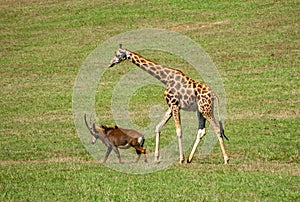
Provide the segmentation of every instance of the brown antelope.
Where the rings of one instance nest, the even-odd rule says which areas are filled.
[[[92,136],[92,144],[96,143],[97,139],[100,139],[102,142],[107,148],[107,150],[103,162],[104,164],[107,160],[112,150],[116,153],[119,160],[119,163],[122,163],[120,156],[120,152],[119,152],[118,148],[123,149],[127,149],[131,147],[135,148],[136,152],[138,156],[136,160],[136,162],[138,162],[140,158],[141,154],[144,154],[144,161],[147,162],[146,154],[146,150],[143,146],[145,139],[143,135],[137,131],[131,129],[119,128],[118,126],[108,127],[103,125],[99,126],[96,126],[94,122],[92,125],[90,118],[90,126],[87,122],[86,118],[86,114],[84,114],[84,120],[86,125]]]

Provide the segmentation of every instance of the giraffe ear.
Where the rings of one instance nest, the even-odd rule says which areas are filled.
[[[119,48],[122,49],[122,44],[119,44]]]

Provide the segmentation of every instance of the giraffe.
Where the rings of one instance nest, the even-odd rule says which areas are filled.
[[[160,81],[166,86],[164,97],[169,107],[163,118],[156,127],[155,131],[156,135],[155,158],[155,162],[159,163],[159,150],[160,134],[163,127],[169,120],[173,116],[176,128],[176,134],[178,139],[178,143],[180,159],[179,163],[183,164],[185,160],[182,145],[182,132],[180,114],[180,110],[193,111],[197,111],[198,123],[198,132],[191,152],[187,160],[187,164],[191,162],[197,147],[202,138],[205,136],[205,124],[207,120],[217,135],[223,156],[225,165],[229,162],[229,158],[226,152],[223,138],[229,139],[225,135],[221,120],[217,123],[214,117],[213,110],[214,100],[216,100],[219,114],[219,99],[209,86],[203,83],[191,79],[180,70],[163,66],[151,61],[136,53],[130,51],[130,50],[122,48],[121,43],[119,48],[116,52],[108,67],[108,69],[123,61],[128,60]]]

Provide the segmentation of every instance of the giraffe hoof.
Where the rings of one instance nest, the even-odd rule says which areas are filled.
[[[225,157],[224,160],[224,164],[229,164],[229,160],[231,160],[227,157]]]

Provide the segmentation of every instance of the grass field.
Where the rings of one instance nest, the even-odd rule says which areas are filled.
[[[0,137],[0,201],[177,201],[300,201],[299,187],[300,181],[300,118],[299,114],[300,74],[299,1],[196,1],[190,3],[183,1],[84,1],[60,1],[56,0],[42,1],[6,1],[0,0],[0,24],[1,84],[0,109],[1,114]],[[158,28],[176,31],[189,37],[198,43],[212,58],[222,78],[226,92],[227,106],[226,133],[230,140],[225,143],[231,159],[230,164],[225,167],[218,144],[208,158],[201,159],[198,154],[191,164],[185,165],[174,164],[166,169],[147,174],[127,174],[110,169],[96,161],[85,149],[76,132],[73,119],[72,104],[73,87],[82,64],[90,53],[99,45],[111,37],[124,32],[144,28]],[[128,62],[107,72],[97,91],[95,109],[104,124],[114,124],[109,109],[111,101],[111,87],[123,74],[136,68]],[[131,107],[133,113],[140,112],[136,122],[141,125],[149,123],[147,112],[141,104],[164,103],[162,96],[163,89],[155,88],[143,89],[133,97]],[[186,71],[183,61],[169,55],[160,54],[154,51],[143,51],[144,55],[159,63]],[[167,137],[175,137],[172,119],[161,135]],[[149,150],[153,149],[154,140],[146,140]],[[113,153],[109,159],[117,158]]]

